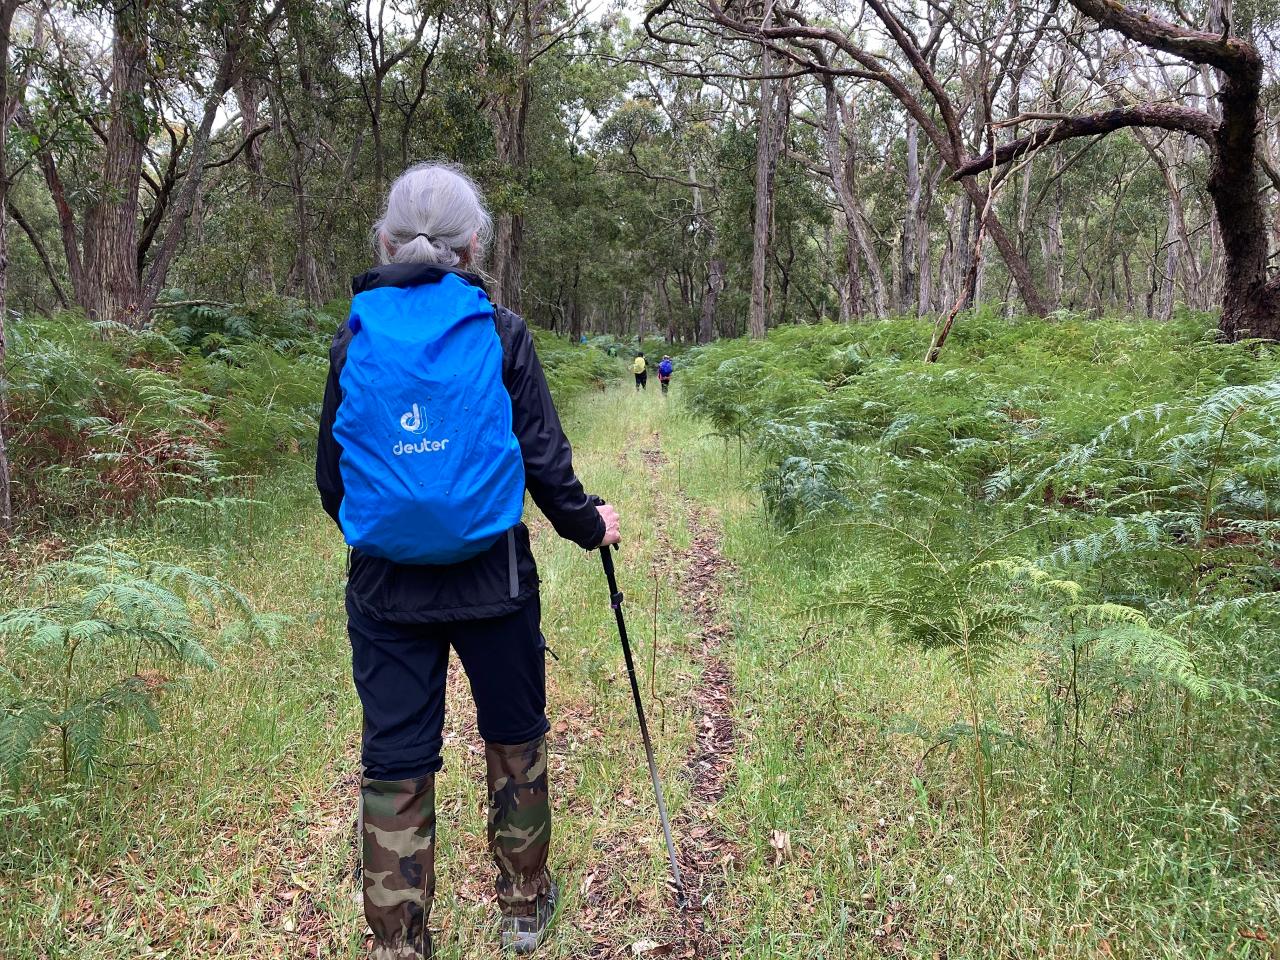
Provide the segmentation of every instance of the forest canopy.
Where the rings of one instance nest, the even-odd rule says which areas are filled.
[[[9,223],[9,306],[23,310],[78,307],[94,318],[144,325],[158,300],[293,297],[318,305],[346,294],[347,278],[372,260],[369,231],[390,178],[416,159],[448,159],[464,165],[484,185],[498,221],[488,267],[498,297],[540,324],[568,333],[652,331],[702,341],[786,322],[946,312],[954,305],[993,300],[1043,316],[1057,309],[1156,315],[1223,308],[1226,334],[1275,336],[1269,256],[1277,232],[1272,10],[1268,4],[1177,4],[1134,11],[1102,0],[936,3],[870,1],[853,12],[820,4],[721,5],[714,0],[668,0],[648,10],[556,3],[315,2],[234,0],[8,3],[6,207]]]

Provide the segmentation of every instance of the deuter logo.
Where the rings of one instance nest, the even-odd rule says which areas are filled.
[[[392,452],[394,456],[401,456],[411,454],[444,451],[449,442],[448,438],[440,440],[429,440],[425,438],[415,443],[411,442],[398,441],[393,448]],[[400,425],[407,432],[414,435],[420,435],[425,434],[428,428],[427,418],[423,414],[418,403],[414,403],[409,411],[403,414],[400,419]]]
[[[402,441],[397,442],[392,451],[395,456],[400,456],[410,454],[443,451],[449,442],[448,438],[441,440],[430,440],[424,439],[415,443],[406,443]]]
[[[411,410],[402,415],[400,419],[400,424],[403,429],[411,434],[420,435],[425,433],[428,427],[426,418],[422,415],[418,403],[413,403]]]

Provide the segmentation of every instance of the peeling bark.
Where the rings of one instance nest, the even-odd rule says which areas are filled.
[[[149,128],[144,100],[149,50],[147,20],[152,0],[128,0],[115,8],[111,80],[110,116],[96,200],[85,217],[83,256],[86,286],[83,304],[91,316],[101,320],[117,320],[135,317],[141,289],[137,258],[137,222],[143,154]]]

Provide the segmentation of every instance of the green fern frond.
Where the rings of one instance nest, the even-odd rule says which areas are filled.
[[[54,722],[54,715],[44,703],[35,702],[0,710],[0,771],[8,782],[17,784],[23,764]]]

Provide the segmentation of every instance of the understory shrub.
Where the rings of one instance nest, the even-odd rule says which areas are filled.
[[[1280,367],[1274,348],[1217,343],[1211,321],[1189,316],[1168,324],[1070,316],[1010,322],[982,310],[961,318],[939,364],[922,363],[929,325],[915,320],[777,329],[762,341],[732,341],[696,350],[685,378],[684,401],[721,436],[739,438],[753,447],[765,512],[779,527],[810,547],[812,563],[829,568],[830,594],[808,603],[882,629],[901,643],[947,650],[970,698],[961,735],[976,736],[979,756],[993,743],[1036,745],[1057,764],[1064,792],[1077,791],[1081,765],[1136,777],[1153,768],[1178,769],[1201,789],[1211,789],[1215,777],[1242,784],[1275,781],[1280,763],[1273,748],[1280,688]],[[1025,664],[1045,710],[1034,741],[986,725],[997,691],[978,689],[992,664]],[[973,769],[984,802],[989,762]]]
[[[170,686],[181,682],[185,668],[214,669],[215,659],[207,640],[220,632],[242,638],[247,630],[274,630],[275,619],[255,616],[243,595],[215,579],[184,566],[146,559],[106,543],[80,548],[70,559],[44,565],[30,582],[33,603],[0,612],[0,649],[5,652],[0,674],[0,772],[15,789],[24,779],[40,779],[43,771],[57,768],[63,779],[91,777],[108,747],[127,741],[132,722],[151,732],[160,726],[156,702]]]
[[[129,515],[145,503],[172,496],[202,496],[245,474],[261,474],[297,452],[314,434],[325,367],[327,337],[308,331],[316,318],[298,319],[294,336],[260,335],[226,317],[219,331],[198,333],[185,313],[177,312],[152,328],[139,331],[108,323],[90,323],[77,314],[25,318],[13,324],[9,361],[10,401],[9,442],[15,477],[15,515],[20,533],[74,524],[78,529],[100,517]]]
[[[531,328],[538,354],[557,404],[563,404],[576,394],[589,390],[600,390],[623,375],[624,369],[622,361],[603,352],[572,343],[545,330]]]

